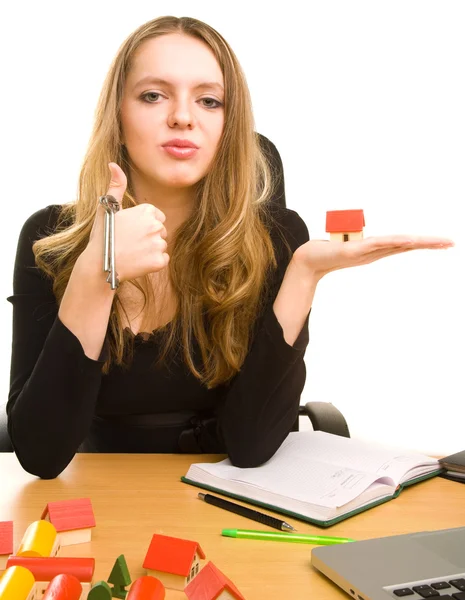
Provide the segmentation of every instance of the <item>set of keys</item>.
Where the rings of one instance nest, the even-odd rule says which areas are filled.
[[[115,262],[115,213],[120,210],[119,202],[111,195],[100,196],[99,201],[105,210],[104,235],[104,272],[108,273],[106,280],[111,285],[111,289],[114,290],[119,286],[119,282]]]

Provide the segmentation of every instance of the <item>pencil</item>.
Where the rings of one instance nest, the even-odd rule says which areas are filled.
[[[207,503],[218,507],[261,523],[282,531],[295,531],[294,527],[284,521],[274,517],[231,502],[221,498],[208,494],[198,493],[198,497]]]

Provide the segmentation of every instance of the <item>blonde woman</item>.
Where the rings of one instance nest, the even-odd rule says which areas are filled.
[[[45,479],[58,476],[79,449],[90,452],[226,452],[234,464],[246,467],[260,465],[274,454],[295,423],[305,378],[304,354],[308,341],[308,318],[318,280],[332,270],[363,264],[410,249],[448,247],[452,242],[438,238],[392,236],[345,243],[310,241],[305,224],[296,213],[282,206],[283,188],[277,177],[277,151],[267,139],[255,133],[251,103],[245,77],[231,48],[220,34],[206,24],[191,18],[166,16],[143,24],[122,44],[109,71],[98,104],[94,127],[80,175],[78,200],[69,204],[48,206],[29,217],[20,234],[13,281],[13,342],[7,428],[16,454],[25,470]],[[114,214],[116,284],[111,286],[103,269],[105,210],[99,198],[112,195],[120,209]]]

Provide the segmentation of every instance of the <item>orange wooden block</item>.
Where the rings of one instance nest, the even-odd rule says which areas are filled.
[[[148,576],[143,576],[134,581],[125,600],[164,600],[165,596],[165,587],[159,579],[146,575]]]

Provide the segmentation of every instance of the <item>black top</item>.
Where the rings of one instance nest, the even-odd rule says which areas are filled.
[[[32,242],[54,231],[60,205],[51,205],[33,214],[21,228],[14,269],[13,294],[8,299],[13,305],[13,332],[10,389],[7,407],[9,434],[18,459],[25,470],[42,478],[54,478],[63,471],[78,450],[89,452],[227,453],[233,463],[239,466],[255,466],[266,461],[274,454],[296,422],[300,397],[305,381],[304,353],[308,342],[308,318],[294,345],[288,345],[272,308],[290,257],[278,232],[280,229],[293,251],[309,239],[307,227],[296,212],[274,205],[274,219],[268,225],[277,256],[278,267],[274,274],[266,307],[258,318],[251,348],[239,373],[228,383],[209,390],[194,377],[181,360],[157,370],[152,365],[157,355],[158,334],[156,330],[148,336],[135,335],[134,361],[129,371],[113,365],[107,375],[101,373],[104,357],[94,360],[87,357],[77,337],[60,321],[51,279],[35,266]]]

